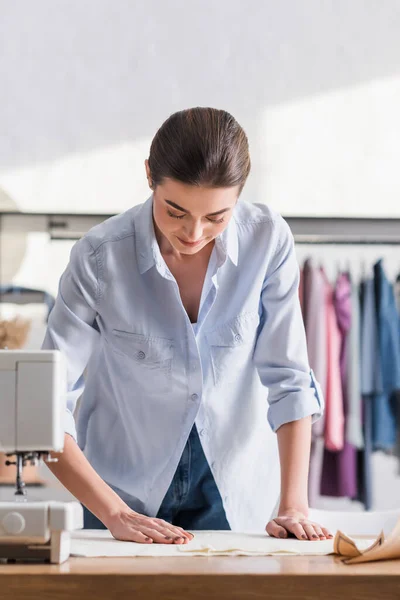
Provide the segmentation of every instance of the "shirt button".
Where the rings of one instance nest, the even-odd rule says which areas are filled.
[[[205,433],[205,430],[203,429],[201,429],[199,433],[200,436],[203,437],[204,437]]]
[[[240,334],[235,334],[234,338],[236,342],[240,342],[242,339]]]
[[[145,359],[146,356],[144,352],[143,351],[139,351],[137,354],[138,359],[142,360]]]
[[[195,393],[191,395],[191,399],[192,401],[196,401],[198,398],[198,394]]]

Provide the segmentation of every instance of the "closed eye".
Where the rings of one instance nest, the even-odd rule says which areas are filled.
[[[181,215],[177,215],[168,210],[167,211],[168,215],[171,217],[178,219],[182,219],[185,215],[186,214]]]
[[[181,215],[177,215],[173,213],[169,210],[167,208],[167,213],[170,217],[178,219],[181,219],[185,217],[185,214]],[[224,217],[223,217],[220,219],[212,219],[208,217],[206,217],[209,222],[216,223],[221,223],[224,221]]]

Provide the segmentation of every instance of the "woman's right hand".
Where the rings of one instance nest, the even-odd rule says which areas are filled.
[[[148,544],[154,542],[164,544],[185,544],[194,538],[193,534],[186,531],[180,527],[174,526],[162,519],[148,517],[132,510],[127,507],[112,516],[109,521],[105,524],[115,539],[126,541],[130,541]]]

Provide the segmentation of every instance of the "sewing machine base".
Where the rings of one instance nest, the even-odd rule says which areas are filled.
[[[54,564],[60,564],[64,562],[69,558],[70,552],[70,533],[65,531],[53,532],[50,541],[45,544],[0,544],[0,560],[7,562],[24,561],[46,562]]]
[[[83,528],[83,510],[81,504],[77,502],[43,502],[0,502],[0,559],[17,560],[38,560],[59,564],[68,559],[70,552],[70,531]]]

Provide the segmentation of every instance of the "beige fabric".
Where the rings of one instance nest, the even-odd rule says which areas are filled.
[[[184,545],[143,544],[115,540],[108,531],[100,530],[83,530],[72,533],[71,554],[76,556],[95,557],[105,556],[112,557],[135,556],[152,556],[156,557],[169,556],[205,556],[232,555],[236,556],[247,555],[280,555],[284,554],[301,555],[325,555],[333,552],[333,540],[317,541],[304,541],[293,539],[287,539],[283,540],[269,537],[267,534],[239,533],[228,531],[194,531],[195,537],[192,541]],[[359,547],[366,548],[371,544],[372,540],[361,540],[357,542]]]

